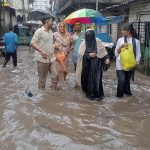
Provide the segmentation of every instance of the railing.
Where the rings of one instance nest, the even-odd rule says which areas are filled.
[[[141,62],[144,68],[144,71],[146,75],[150,75],[150,22],[135,22],[133,23],[135,30],[136,28],[137,35],[140,41],[141,45],[141,52],[142,56],[141,58]]]

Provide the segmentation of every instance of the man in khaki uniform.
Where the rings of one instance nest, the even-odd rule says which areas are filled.
[[[36,50],[36,54],[37,66],[39,75],[38,88],[43,90],[44,88],[45,90],[45,86],[48,73],[49,72],[51,76],[51,88],[54,90],[56,90],[56,88],[58,80],[58,72],[57,65],[58,67],[54,53],[53,42],[53,34],[51,29],[52,25],[52,18],[49,16],[44,16],[42,20],[42,24],[43,24],[41,28],[37,29],[33,36],[32,40],[31,41],[31,46]]]

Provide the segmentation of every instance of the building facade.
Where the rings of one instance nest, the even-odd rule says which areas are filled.
[[[30,1],[26,0],[14,0],[13,3],[13,7],[14,9],[15,7],[16,13],[17,22],[21,22],[26,21],[27,16],[29,11],[29,3],[28,2]]]
[[[131,5],[130,7],[129,14],[129,20],[130,22],[141,21],[141,22],[150,21],[150,0],[137,0],[135,5]]]
[[[33,10],[39,10],[48,11],[46,12],[50,11],[50,9],[51,5],[50,0],[35,0],[32,2],[33,3],[29,5],[30,9]]]
[[[14,26],[12,25],[16,24],[16,12],[14,8],[12,8],[12,4],[11,1],[6,1],[0,0],[0,32],[2,32],[2,33],[6,31],[8,31],[9,26]]]
[[[123,22],[118,24],[112,24],[111,27],[111,31],[113,31],[111,34],[111,36],[113,40],[114,43],[116,39],[122,36],[121,31],[122,23],[129,22],[133,23],[135,30],[136,28],[137,36],[141,44],[141,55],[142,53],[141,61],[140,65],[138,65],[137,69],[142,72],[148,75],[150,75],[150,34],[150,1],[148,0],[130,0],[130,1],[123,3],[122,3],[119,5],[115,5],[111,7],[106,8],[100,11],[105,16],[114,15],[118,15],[118,16],[122,15],[126,16]]]
[[[59,15],[67,15],[76,10],[83,8],[88,8],[95,9],[99,10],[104,8],[108,6],[110,6],[114,4],[118,4],[123,0],[104,0],[106,1],[102,0],[50,0],[52,4],[52,11],[58,14]]]

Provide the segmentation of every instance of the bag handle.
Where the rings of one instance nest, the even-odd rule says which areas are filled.
[[[134,37],[132,37],[132,42],[134,55],[136,58],[136,42]],[[128,43],[127,38],[125,35],[124,39],[124,43]]]
[[[136,41],[134,37],[132,37],[132,42],[133,48],[134,56],[136,59]],[[135,72],[135,68],[134,67],[131,71],[131,76],[133,82],[134,80]],[[129,43],[127,41],[127,37],[124,37],[124,43]]]

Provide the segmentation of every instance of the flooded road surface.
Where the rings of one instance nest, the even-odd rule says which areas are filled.
[[[69,73],[69,79],[66,81],[64,86],[59,86],[58,91],[56,92],[51,92],[49,88],[50,80],[48,80],[45,91],[39,91],[37,88],[37,83],[38,77],[35,59],[34,58],[34,53],[30,52],[28,47],[19,47],[18,58],[18,70],[13,70],[11,61],[5,68],[0,68],[0,145],[0,150],[149,150],[150,148],[150,78],[137,72],[135,82],[131,84],[131,89],[133,93],[133,97],[126,97],[119,99],[115,97],[117,83],[114,65],[104,74],[104,86],[105,96],[102,102],[93,102],[86,99],[80,88],[75,87],[74,73]],[[33,93],[33,97],[28,97],[26,91],[29,90]]]

